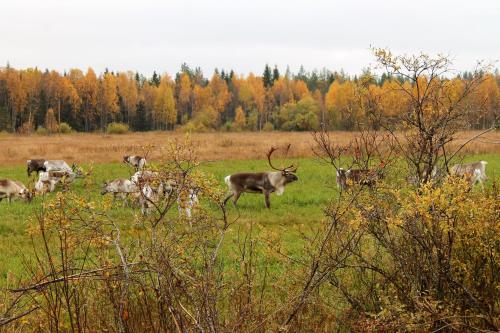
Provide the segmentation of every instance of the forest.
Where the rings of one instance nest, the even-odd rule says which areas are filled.
[[[373,115],[396,118],[408,108],[408,97],[405,93],[411,85],[409,78],[386,74],[376,75],[367,68],[359,75],[351,76],[342,71],[332,71],[327,69],[306,71],[302,66],[297,74],[287,69],[284,74],[266,64],[261,75],[238,75],[233,71],[215,70],[211,78],[207,78],[199,67],[193,69],[184,63],[174,77],[166,73],[160,75],[155,71],[150,78],[133,71],[119,72],[107,70],[99,74],[89,67],[85,72],[79,69],[71,69],[62,73],[54,70],[41,70],[37,68],[16,69],[8,65],[0,68],[0,131],[14,132],[24,134],[37,133],[42,134],[73,131],[84,132],[105,132],[111,123],[122,123],[133,131],[168,130],[177,129],[196,132],[223,131],[308,131],[321,129],[334,130],[355,130],[372,118],[369,126],[378,129],[378,123],[373,121]],[[475,94],[465,102],[474,112],[470,113],[469,125],[471,129],[490,128],[500,107],[500,73],[496,72],[482,73],[484,77]],[[472,73],[467,71],[439,79],[458,95],[472,78]]]

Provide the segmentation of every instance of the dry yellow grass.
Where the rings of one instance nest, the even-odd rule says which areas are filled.
[[[121,161],[124,155],[143,154],[142,147],[150,144],[156,146],[150,155],[150,159],[159,159],[165,146],[169,140],[183,138],[184,134],[176,132],[148,132],[144,133],[134,133],[123,135],[77,134],[46,136],[25,136],[5,134],[0,135],[0,165],[17,165],[24,164],[27,159],[37,158],[54,159],[63,159],[70,163],[73,162],[86,163],[91,161],[96,163]],[[190,135],[198,149],[199,157],[203,160],[244,159],[260,159],[265,158],[265,152],[271,145],[283,145],[291,143],[293,148],[290,152],[290,157],[312,157],[313,138],[310,132],[250,132],[248,133],[200,133]],[[500,153],[500,132],[496,131],[487,134],[479,140],[469,144],[464,152],[470,154]],[[350,132],[335,132],[331,134],[338,144],[347,144],[357,133]],[[458,132],[456,144],[457,145],[480,132]]]

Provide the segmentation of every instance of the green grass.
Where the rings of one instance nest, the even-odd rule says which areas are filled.
[[[250,221],[258,223],[264,227],[279,234],[284,242],[292,252],[301,248],[300,232],[311,230],[323,217],[323,209],[328,202],[337,195],[334,169],[313,159],[300,159],[293,161],[299,165],[298,175],[299,181],[288,186],[282,196],[271,195],[271,210],[265,208],[263,195],[255,194],[244,194],[238,202],[239,210],[234,209],[231,204],[229,210],[233,217],[240,216],[237,223],[244,223]],[[53,193],[45,198],[38,197],[30,204],[15,200],[10,206],[5,200],[0,203],[0,285],[3,285],[8,272],[18,275],[22,272],[22,259],[24,255],[30,256],[31,250],[30,239],[26,232],[29,217],[40,207],[42,201],[53,197]],[[100,193],[102,181],[120,177],[129,178],[131,171],[127,166],[121,163],[94,165],[95,188],[91,193],[86,193],[81,180],[77,180],[72,186],[75,192],[86,195],[92,200],[103,200]],[[202,169],[214,175],[220,182],[220,186],[225,188],[224,177],[229,174],[244,171],[259,171],[268,170],[267,162],[263,160],[246,161],[234,161],[230,160],[203,164]],[[120,221],[126,232],[138,209],[125,208],[118,205],[109,214],[113,219]],[[488,160],[487,172],[490,178],[498,178],[500,170],[500,155],[477,155],[466,160]],[[25,166],[11,167],[0,167],[0,178],[7,178],[22,181],[28,183]],[[235,235],[236,224],[229,235]]]

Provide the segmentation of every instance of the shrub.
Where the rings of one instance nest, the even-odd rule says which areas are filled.
[[[209,118],[207,115],[200,114],[195,117],[195,118],[191,120],[183,126],[182,126],[181,130],[184,132],[191,132],[200,133],[213,131],[214,129],[211,125]]]
[[[113,123],[108,124],[107,129],[108,130],[106,130],[108,134],[125,134],[129,132],[129,127],[127,124],[121,123],[111,122]]]
[[[480,328],[495,330],[498,323],[495,318],[498,308],[498,281],[494,273],[498,269],[499,239],[498,233],[499,195],[497,187],[485,192],[473,191],[465,180],[448,176],[440,186],[430,183],[425,184],[415,192],[380,188],[355,194],[347,194],[344,203],[355,200],[356,204],[350,208],[344,219],[335,215],[339,206],[333,205],[330,209],[332,219],[338,219],[336,228],[345,231],[341,239],[357,239],[351,251],[349,274],[332,277],[331,286],[342,286],[345,297],[350,306],[345,315],[351,318],[350,328],[354,331],[383,331],[394,332],[401,328],[405,331],[437,331],[448,326],[451,331],[461,331],[462,327]],[[339,251],[335,244],[339,239],[331,238],[331,249]],[[328,249],[324,257],[334,257],[335,253]],[[364,285],[365,281],[371,281],[369,285]]]
[[[36,131],[36,134],[39,135],[48,135],[48,133],[47,129],[41,126],[39,126]]]
[[[270,122],[266,122],[263,127],[262,130],[265,131],[273,131],[274,129],[274,125]]]
[[[233,131],[234,127],[232,122],[228,121],[221,126],[221,130],[225,132],[229,132]],[[236,128],[235,130],[237,130]]]
[[[62,122],[58,127],[59,134],[60,133],[67,134],[73,132],[73,130],[70,125],[64,122]]]

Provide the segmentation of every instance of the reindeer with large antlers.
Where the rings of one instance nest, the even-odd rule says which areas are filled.
[[[253,173],[237,173],[225,177],[225,181],[229,188],[230,194],[225,198],[224,205],[233,196],[233,203],[236,207],[238,200],[242,193],[246,192],[251,193],[263,193],[265,197],[265,203],[267,208],[270,208],[270,194],[274,192],[278,195],[282,195],[287,184],[298,180],[298,178],[295,174],[297,167],[292,164],[292,165],[282,168],[278,168],[273,165],[271,160],[271,156],[278,148],[273,147],[268,151],[267,156],[268,162],[271,168],[278,171]],[[286,151],[286,157],[290,148],[288,144]]]

